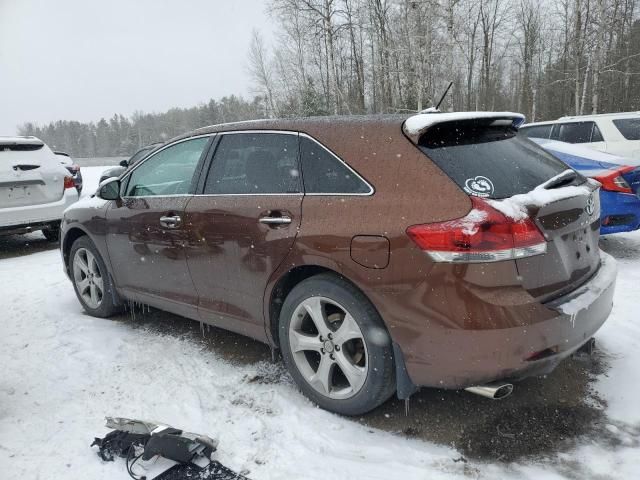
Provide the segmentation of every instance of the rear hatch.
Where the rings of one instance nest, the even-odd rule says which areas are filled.
[[[60,164],[51,150],[41,141],[32,137],[0,137],[0,208],[27,206],[50,203],[60,200],[64,193],[64,179],[66,171]]]
[[[527,253],[514,260],[501,260],[515,262],[523,287],[539,301],[550,301],[580,286],[598,270],[600,259],[598,246],[600,222],[598,183],[587,179],[525,137],[517,134],[516,126],[522,117],[485,113],[482,117],[465,119],[461,114],[432,114],[436,119],[426,123],[426,128],[416,128],[417,122],[413,122],[409,131],[405,123],[406,135],[463,190],[470,196],[483,198],[494,208],[512,220],[523,221],[528,218],[535,223],[546,241],[546,253]],[[447,115],[458,115],[448,122]]]

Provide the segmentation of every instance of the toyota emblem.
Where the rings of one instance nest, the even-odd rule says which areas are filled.
[[[588,199],[587,202],[585,209],[586,213],[590,216],[594,214],[595,208],[595,200],[593,194],[591,194]]]

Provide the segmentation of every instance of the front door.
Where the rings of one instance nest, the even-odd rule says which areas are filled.
[[[184,209],[195,190],[197,175],[206,155],[210,137],[198,137],[173,144],[152,155],[122,180],[122,198],[113,203],[107,214],[108,233],[107,246],[116,284],[129,298],[186,316],[197,316],[197,294],[187,268],[185,253],[187,230],[184,218]]]
[[[187,206],[185,216],[192,232],[187,251],[187,263],[199,295],[200,316],[203,320],[255,338],[265,338],[263,297],[269,278],[285,258],[293,244],[300,224],[302,193],[298,162],[298,135],[294,133],[260,133],[240,132],[221,135],[201,194],[194,196]]]

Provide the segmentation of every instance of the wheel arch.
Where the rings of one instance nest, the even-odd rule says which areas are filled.
[[[282,274],[274,284],[268,299],[266,320],[267,320],[266,330],[271,343],[274,347],[279,348],[279,339],[278,335],[279,319],[280,312],[284,301],[293,288],[301,282],[313,276],[323,273],[332,273],[338,275],[342,275],[338,272],[328,267],[317,265],[301,265],[290,269]]]
[[[69,256],[73,243],[79,238],[83,236],[89,236],[87,232],[83,229],[79,227],[75,226],[65,232],[64,236],[61,240],[61,250],[63,258],[65,269],[68,275],[70,274],[69,269]]]
[[[379,314],[379,310],[368,296],[355,282],[335,268],[318,264],[309,264],[294,267],[283,273],[274,284],[269,295],[267,309],[267,321],[266,330],[271,343],[275,348],[279,348],[279,337],[278,333],[280,312],[283,304],[286,298],[289,294],[298,284],[307,279],[317,275],[326,273],[335,275],[345,280],[360,292],[369,302]]]

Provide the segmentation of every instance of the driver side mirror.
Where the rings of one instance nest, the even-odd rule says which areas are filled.
[[[102,199],[107,200],[116,200],[120,198],[120,182],[118,178],[111,178],[104,181],[99,187],[97,192],[97,196]]]
[[[119,163],[120,166],[126,168],[129,166],[128,162],[125,158],[123,161],[122,159]]]

